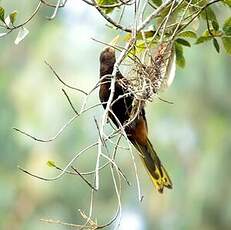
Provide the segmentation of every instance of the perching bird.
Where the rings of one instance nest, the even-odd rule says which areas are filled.
[[[172,183],[167,173],[148,138],[148,131],[144,108],[140,108],[139,114],[129,123],[131,117],[134,96],[127,91],[126,85],[128,82],[118,70],[116,74],[116,78],[115,89],[113,99],[111,105],[111,113],[109,110],[109,117],[117,127],[120,127],[119,123],[123,126],[129,140],[139,152],[144,163],[157,190],[162,194],[164,187],[172,188]],[[111,91],[110,89],[111,85],[111,80],[112,74],[116,60],[114,48],[108,47],[101,52],[100,57],[100,85],[99,96],[104,108],[106,108],[109,98]],[[121,82],[126,83],[122,85]],[[130,123],[128,125],[125,124]]]

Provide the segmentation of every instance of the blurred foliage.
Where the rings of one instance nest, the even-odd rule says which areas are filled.
[[[19,46],[14,45],[15,36],[14,32],[7,37],[1,39],[0,45],[2,56],[0,63],[0,145],[0,229],[7,230],[68,229],[64,226],[48,224],[40,221],[41,218],[59,220],[78,224],[81,220],[78,209],[82,209],[87,213],[90,195],[89,188],[76,176],[66,176],[56,182],[44,182],[21,173],[16,166],[20,165],[39,175],[48,176],[57,175],[55,169],[46,165],[51,160],[61,167],[80,149],[96,140],[97,136],[91,112],[82,117],[63,133],[62,137],[51,143],[37,143],[14,132],[11,128],[17,126],[38,136],[48,137],[53,135],[61,125],[73,115],[61,91],[61,84],[54,79],[52,74],[43,63],[44,59],[49,61],[63,77],[66,81],[85,89],[96,82],[98,78],[98,57],[102,47],[89,39],[94,36],[103,40],[109,40],[115,35],[99,26],[103,21],[95,11],[80,3],[75,11],[74,4],[67,6],[55,21],[48,22],[39,16],[29,27],[31,34]],[[231,124],[230,58],[223,53],[218,55],[212,48],[212,43],[207,43],[186,50],[185,54],[188,64],[184,70],[179,70],[173,85],[162,97],[174,102],[173,106],[158,100],[148,105],[147,110],[150,138],[173,179],[174,189],[162,195],[155,191],[137,156],[142,188],[144,199],[142,203],[138,203],[134,177],[134,173],[131,169],[131,160],[127,152],[123,151],[118,156],[121,167],[125,172],[132,184],[130,187],[123,183],[123,212],[126,218],[133,215],[141,224],[135,229],[174,229],[178,230],[191,229],[213,230],[218,229],[231,229],[231,185],[229,179],[230,174],[231,150],[230,134]],[[94,216],[97,216],[99,222],[108,220],[115,210],[116,200],[108,170],[103,170],[102,175],[101,190],[97,193]],[[92,169],[95,162],[96,150],[92,150],[74,165],[81,170]],[[2,1],[4,8],[30,12],[34,4],[27,1],[15,3]],[[69,92],[78,109],[82,97],[74,92]],[[223,42],[230,52],[230,37],[221,37]],[[229,36],[229,21],[223,25],[223,31]],[[102,113],[102,108],[94,111],[97,119]],[[126,229],[132,226],[130,221],[128,226],[120,226]],[[91,103],[98,101],[96,94]],[[220,12],[219,17],[229,17]],[[190,32],[184,36],[195,36]]]

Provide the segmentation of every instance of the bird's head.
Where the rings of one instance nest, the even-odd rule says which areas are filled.
[[[111,74],[113,70],[115,62],[116,62],[115,49],[111,47],[107,47],[101,52],[100,57],[100,70],[101,76],[108,74]]]

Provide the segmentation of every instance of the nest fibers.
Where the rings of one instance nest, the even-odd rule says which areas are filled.
[[[129,91],[134,95],[135,99],[143,104],[144,102],[148,101],[152,101],[154,96],[165,89],[169,87],[173,81],[175,76],[176,65],[175,56],[175,52],[173,46],[173,42],[164,42],[159,45],[155,50],[149,49],[147,48],[144,54],[144,64],[140,62],[136,62],[132,65],[132,69],[128,75],[127,79],[129,83],[127,86]]]

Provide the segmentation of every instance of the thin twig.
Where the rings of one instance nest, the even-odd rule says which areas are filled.
[[[46,61],[45,62],[45,63],[50,69],[59,81],[65,86],[69,88],[80,92],[86,95],[88,94],[84,91],[78,88],[72,86],[64,82],[62,79],[50,64]]]
[[[81,151],[74,155],[74,156],[65,167],[62,172],[57,175],[58,176],[47,178],[49,177],[45,177],[39,176],[30,172],[19,166],[18,167],[20,170],[29,175],[36,178],[46,181],[54,181],[59,179],[65,174],[68,169],[74,162],[77,158],[78,158],[84,153],[90,149],[98,145],[98,142],[94,143],[81,150]]]
[[[126,32],[130,32],[131,34],[132,30],[131,29],[124,26],[120,24],[119,24],[116,22],[110,17],[106,14],[105,14],[103,10],[98,4],[96,1],[97,0],[92,0],[93,3],[95,8],[96,8],[96,9],[106,20],[117,28],[122,30]]]
[[[72,109],[75,113],[75,114],[79,116],[79,114],[73,105],[68,95],[64,89],[62,89],[62,90],[68,101]]]
[[[96,191],[96,189],[84,176],[80,173],[79,172],[77,169],[72,166],[71,167],[83,180],[85,182],[94,190]]]
[[[86,226],[82,227],[84,226],[77,224],[72,224],[60,221],[61,220],[46,219],[40,219],[40,221],[45,222],[51,224],[58,224],[63,225],[69,227],[76,228],[80,229],[78,228],[87,229],[89,230],[90,229],[94,230],[95,228],[95,226]]]

